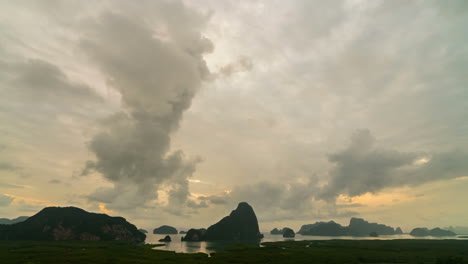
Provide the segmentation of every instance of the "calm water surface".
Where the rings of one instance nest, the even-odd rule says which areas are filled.
[[[240,243],[238,242],[226,241],[206,242],[182,242],[180,238],[186,235],[179,235],[181,234],[174,235],[170,235],[172,242],[158,242],[158,240],[164,238],[166,235],[147,234],[146,243],[157,244],[165,243],[165,245],[161,247],[155,247],[156,250],[164,250],[185,253],[195,253],[199,252],[206,253],[210,253],[222,251],[227,247]],[[394,239],[422,239],[420,238],[411,236],[407,234],[399,235],[380,236],[376,238],[372,237],[362,237],[340,236],[339,237],[333,236],[304,236],[297,234],[294,239],[288,238],[284,238],[280,235],[272,235],[264,233],[265,237],[261,242],[288,241],[317,240],[324,240],[341,239],[354,240],[377,239],[381,240]],[[462,239],[455,237],[426,237],[423,239]],[[242,244],[255,245],[259,245],[259,243],[252,241],[243,241]]]

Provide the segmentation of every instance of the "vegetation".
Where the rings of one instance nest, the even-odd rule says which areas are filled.
[[[94,240],[108,241],[121,240],[136,242],[141,242],[145,241],[146,235],[141,232],[134,226],[121,217],[113,217],[103,214],[91,213],[79,208],[73,207],[46,207],[36,214],[21,222],[10,225],[0,225],[0,240],[15,240],[22,241],[26,240],[43,241],[68,240],[81,240],[85,241]]]
[[[212,254],[210,258],[204,253],[191,254],[177,253],[166,251],[153,250],[154,245],[139,245],[116,241],[110,242],[57,241],[53,242],[24,242],[0,241],[0,263],[140,263],[329,263],[404,263],[457,264],[468,263],[468,241],[460,240],[332,240],[330,241],[297,241],[269,242],[263,243],[263,247],[237,246],[230,248],[226,251]]]

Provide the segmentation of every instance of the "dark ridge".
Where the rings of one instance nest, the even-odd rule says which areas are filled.
[[[177,229],[171,226],[165,225],[158,227],[153,230],[153,234],[178,234],[178,233]]]
[[[0,224],[7,225],[9,225],[24,221],[29,217],[27,216],[21,216],[13,219],[1,218],[0,219]]]
[[[222,219],[217,223],[209,227],[206,232],[205,236],[205,240],[260,240],[263,236],[260,232],[257,218],[253,209],[249,204],[245,202],[240,202],[236,209],[231,212],[229,216],[227,216]]]
[[[295,236],[295,232],[290,228],[286,227],[284,228],[283,228],[282,232],[283,237],[288,238],[294,238]]]
[[[62,240],[122,240],[140,243],[145,240],[146,235],[140,232],[134,225],[129,223],[123,217],[113,217],[103,214],[91,213],[79,208],[73,207],[47,207],[35,215],[30,217],[26,220],[12,225],[4,225],[0,226],[0,240],[34,240],[39,241]]]

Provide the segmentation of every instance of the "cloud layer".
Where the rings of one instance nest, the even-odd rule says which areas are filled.
[[[18,1],[1,2],[0,43],[0,192],[16,198],[11,202],[5,197],[0,213],[14,217],[24,210],[32,211],[47,204],[80,206],[92,210],[110,210],[142,225],[170,221],[189,228],[195,218],[201,227],[226,214],[239,201],[250,201],[263,222],[285,221],[284,225],[292,225],[307,219],[343,218],[357,214],[385,221],[395,219],[403,212],[414,211],[408,224],[443,219],[447,225],[468,221],[459,200],[468,199],[462,187],[466,187],[468,142],[468,96],[466,72],[468,57],[466,30],[468,9],[465,1],[371,1],[341,0],[331,1],[281,0],[233,2],[209,0],[191,1],[142,1],[104,0],[86,4],[52,1],[46,4]],[[427,208],[418,213],[415,208]]]
[[[155,202],[160,185],[164,184],[170,187],[169,198],[170,205],[180,207],[186,203],[188,195],[188,179],[194,172],[197,159],[187,159],[180,150],[170,152],[170,135],[178,129],[183,113],[190,107],[192,99],[209,73],[202,56],[213,49],[211,42],[200,34],[203,18],[199,14],[188,9],[182,4],[161,3],[157,7],[162,16],[166,11],[170,13],[160,17],[157,26],[161,31],[155,31],[154,26],[146,21],[135,19],[127,14],[107,13],[100,15],[92,24],[92,29],[82,40],[82,47],[91,60],[97,64],[105,76],[110,86],[118,91],[121,96],[122,110],[105,119],[101,124],[101,131],[89,142],[89,148],[96,156],[96,160],[88,162],[83,174],[86,174],[93,170],[99,172],[115,186],[110,189],[99,189],[89,197],[93,200],[108,203],[108,208],[128,209],[140,206],[145,206],[147,202]]]

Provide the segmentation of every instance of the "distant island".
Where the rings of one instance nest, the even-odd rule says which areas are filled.
[[[91,213],[79,208],[73,207],[46,207],[36,214],[21,222],[10,225],[0,225],[0,240],[32,240],[39,241],[62,240],[86,240],[90,241],[109,240],[121,240],[139,243],[144,242],[146,235],[141,232],[134,226],[121,217],[112,217],[105,214],[101,214]]]
[[[171,242],[172,241],[170,236],[168,235],[167,235],[162,239],[157,240],[160,242]]]
[[[264,237],[260,232],[257,218],[253,209],[247,202],[242,202],[238,204],[237,208],[230,213],[230,215],[223,218],[218,222],[207,229],[191,229],[187,232],[186,236],[181,239],[184,241],[199,241],[206,240],[204,241],[227,240],[259,240]]]
[[[275,228],[269,232],[271,233],[269,234],[274,235],[282,235],[283,233],[283,231],[278,229],[279,228]]]
[[[37,240],[41,241],[52,240],[122,240],[140,243],[145,241],[147,230],[139,229],[121,217],[112,217],[105,214],[91,213],[77,207],[46,207],[35,215],[30,217],[23,216],[13,219],[2,218],[0,226],[0,240]],[[152,234],[185,234],[181,241],[252,240],[260,240],[264,235],[260,233],[258,221],[253,209],[247,202],[241,202],[230,214],[206,229],[196,229],[192,228],[187,231],[178,231],[173,226],[164,225],[154,229]],[[297,233],[302,235],[321,236],[338,236],[377,237],[383,235],[404,234],[400,227],[395,228],[382,224],[369,222],[361,218],[351,218],[348,226],[343,226],[333,221],[303,225]],[[455,232],[438,228],[431,229],[425,228],[415,228],[409,234],[416,237],[431,236],[435,237],[456,236]],[[296,234],[291,228],[285,227],[281,229],[275,228],[269,232],[273,235],[280,235],[291,238]],[[163,241],[170,241],[170,237],[166,236]]]
[[[177,229],[171,226],[165,225],[158,227],[153,230],[153,234],[178,234],[178,233]]]
[[[196,229],[192,228],[187,231],[186,236],[182,237],[181,240],[184,241],[190,241],[194,242],[199,241],[203,241],[205,237],[206,231],[207,230],[203,228],[199,229]]]
[[[317,222],[314,224],[303,225],[298,232],[298,234],[304,235],[319,236],[345,236],[349,235],[348,227],[344,227],[339,224],[334,222],[335,221],[330,221],[328,222]]]
[[[285,227],[285,229],[284,227],[282,231],[283,233],[283,237],[288,238],[293,238],[295,237],[295,233],[291,228]]]
[[[302,235],[321,236],[355,236],[359,237],[370,236],[389,235],[402,234],[401,228],[393,229],[395,228],[382,224],[374,223],[370,223],[360,218],[351,218],[350,221],[349,226],[343,226],[333,221],[325,222],[317,222],[313,224],[303,225],[298,233]]]
[[[9,225],[17,223],[22,222],[29,218],[28,216],[21,216],[13,219],[1,218],[0,219],[0,224],[7,225]]]
[[[456,236],[456,233],[453,232],[448,230],[444,230],[439,228],[435,228],[430,230],[427,228],[414,228],[410,233],[410,235],[417,237],[423,237],[430,236],[437,237],[452,236]]]
[[[443,229],[451,231],[457,234],[459,234],[468,235],[468,227],[466,226],[451,226],[447,227],[443,228]]]
[[[295,235],[295,233],[291,228],[285,227],[284,228],[280,230],[277,228],[275,228],[272,230],[270,232],[271,235],[283,235],[283,237],[294,237]]]

